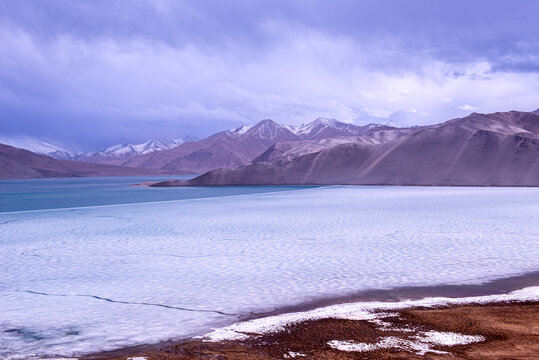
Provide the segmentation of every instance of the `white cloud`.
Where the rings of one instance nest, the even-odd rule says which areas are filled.
[[[377,108],[378,109],[373,109],[365,108],[365,111],[370,115],[374,117],[387,119],[388,118],[391,116],[392,112],[388,110]]]
[[[462,115],[461,110],[493,112],[514,109],[532,109],[538,107],[539,75],[491,71],[491,66],[483,61],[453,64],[425,57],[419,60],[404,54],[397,54],[376,43],[362,43],[348,37],[332,35],[304,27],[300,28],[270,22],[261,24],[276,40],[255,49],[246,49],[232,40],[217,48],[201,44],[188,44],[180,47],[141,39],[125,41],[103,38],[86,41],[70,36],[64,36],[42,43],[20,30],[0,26],[1,80],[8,74],[19,74],[20,92],[0,85],[0,98],[30,106],[46,100],[48,106],[89,113],[96,117],[112,113],[111,121],[125,122],[124,129],[133,128],[133,122],[150,122],[161,119],[178,127],[203,121],[216,130],[222,129],[222,124],[254,122],[264,118],[272,118],[280,122],[295,124],[310,121],[320,116],[333,117],[343,121],[361,123],[379,119],[390,119],[400,125],[425,124],[437,122]],[[375,64],[391,54],[403,59],[404,66],[379,67]],[[466,76],[453,76],[456,72]],[[464,104],[457,107],[450,103]]]
[[[468,104],[463,104],[465,105],[461,105],[457,107],[458,109],[468,111],[472,111],[477,110],[477,108],[472,106]]]

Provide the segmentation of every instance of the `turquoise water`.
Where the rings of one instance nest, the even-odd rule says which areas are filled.
[[[79,207],[150,202],[174,200],[204,198],[220,196],[240,195],[271,192],[303,188],[307,187],[289,186],[220,187],[196,187],[154,188],[132,185],[146,181],[161,181],[171,179],[189,179],[195,176],[184,175],[174,176],[166,176],[111,177],[89,178],[65,178],[4,180],[0,181],[0,212],[22,211]]]

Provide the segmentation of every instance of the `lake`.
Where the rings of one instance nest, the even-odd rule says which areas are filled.
[[[527,273],[539,270],[539,246],[537,218],[539,211],[539,188],[366,187],[362,186],[294,187],[156,188],[132,187],[133,183],[161,178],[123,178],[13,180],[0,182],[0,348],[0,357],[31,356],[67,356],[202,334],[215,327],[232,323],[240,317],[335,296],[346,296],[367,289],[388,289],[410,285],[468,284]]]

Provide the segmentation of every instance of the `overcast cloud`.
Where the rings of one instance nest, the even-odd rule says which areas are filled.
[[[46,1],[0,0],[0,87],[1,133],[27,135],[56,140],[85,149],[95,149],[118,142],[138,142],[157,136],[180,137],[189,134],[202,137],[218,131],[269,118],[288,124],[298,124],[323,116],[358,124],[390,121],[399,125],[429,124],[477,112],[516,110],[533,110],[539,107],[539,1],[408,1],[255,1],[178,1],[50,0]]]

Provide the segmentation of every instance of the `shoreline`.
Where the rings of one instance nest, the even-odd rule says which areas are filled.
[[[361,291],[351,295],[331,297],[291,306],[286,306],[270,311],[249,315],[242,316],[232,325],[276,317],[288,314],[303,314],[330,307],[338,307],[342,305],[354,304],[365,305],[371,303],[379,303],[383,304],[398,303],[402,304],[441,297],[456,301],[469,298],[502,296],[514,291],[539,285],[539,270],[517,276],[502,278],[479,284],[420,286],[412,286],[383,290],[371,290]],[[185,344],[204,343],[196,337],[191,338],[173,339],[153,344],[142,344],[109,351],[104,351],[78,356],[82,360],[126,359],[130,357],[144,357],[148,354],[157,354],[165,349],[178,348]],[[414,308],[414,305],[408,305],[401,308],[390,310],[395,312]],[[456,306],[488,306],[489,302],[485,304],[465,304]],[[224,346],[229,346],[230,339],[218,343]],[[533,304],[539,305],[539,295]],[[493,301],[489,304],[500,304],[500,302]],[[441,305],[426,305],[434,308]]]
[[[276,186],[301,186],[314,187],[337,186],[359,186],[374,187],[378,186],[397,187],[444,187],[485,188],[537,188],[539,185],[496,184],[404,184],[382,183],[256,183],[234,184],[191,184],[187,182],[190,180],[179,180],[169,179],[171,180],[159,181],[149,181],[133,184],[130,186],[137,186],[161,188],[174,187],[243,187]]]
[[[295,358],[304,359],[368,359],[372,360],[387,359],[473,359],[481,360],[494,359],[536,359],[539,352],[539,301],[522,300],[480,303],[466,303],[431,306],[415,306],[398,309],[380,309],[370,312],[370,316],[358,317],[354,313],[344,316],[313,318],[285,324],[280,328],[258,331],[245,329],[240,338],[210,339],[195,339],[153,351],[138,354],[133,360],[188,360],[201,359],[262,360]],[[539,296],[539,287],[533,290],[534,296]],[[127,359],[120,356],[115,359]]]
[[[474,284],[447,284],[428,286],[409,286],[387,289],[377,289],[365,290],[342,296],[326,297],[322,299],[308,301],[295,305],[279,307],[274,310],[265,312],[261,312],[251,315],[240,316],[239,321],[247,321],[259,318],[294,312],[304,312],[327,306],[336,305],[347,303],[366,302],[396,302],[410,300],[418,300],[426,298],[439,297],[458,298],[506,294],[510,292],[533,286],[539,286],[539,271],[535,271],[519,275],[506,277]]]

